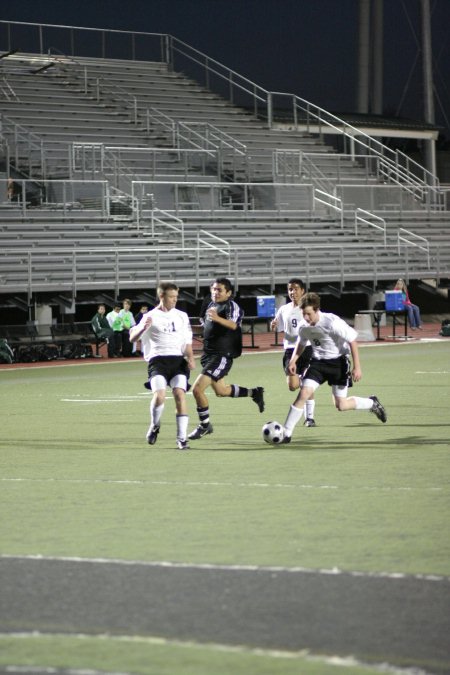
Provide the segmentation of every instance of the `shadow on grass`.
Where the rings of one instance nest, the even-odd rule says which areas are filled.
[[[418,436],[409,436],[396,438],[369,440],[365,441],[360,439],[350,442],[346,440],[334,440],[316,439],[298,436],[292,438],[291,444],[282,444],[276,445],[247,442],[230,443],[214,446],[191,445],[190,449],[211,452],[257,452],[266,451],[270,452],[285,451],[312,451],[325,450],[329,451],[350,450],[354,451],[368,449],[387,449],[391,446],[397,447],[404,447],[408,449],[414,449],[426,447],[427,451],[434,446],[448,446],[448,437],[434,439]]]

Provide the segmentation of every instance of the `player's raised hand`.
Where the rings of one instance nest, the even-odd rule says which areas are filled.
[[[207,314],[208,318],[212,321],[217,321],[218,316],[217,309],[214,307],[212,307],[208,309]]]

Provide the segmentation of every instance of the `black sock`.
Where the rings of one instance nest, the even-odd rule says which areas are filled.
[[[199,419],[201,425],[205,427],[208,425],[209,421],[209,407],[197,407],[197,411]]]
[[[242,397],[246,397],[251,396],[252,392],[252,390],[238,385],[231,384],[231,397],[235,398]]]

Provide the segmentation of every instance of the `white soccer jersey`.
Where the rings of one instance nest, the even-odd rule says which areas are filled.
[[[300,326],[307,325],[303,317],[302,309],[291,302],[289,302],[278,309],[275,316],[278,322],[277,329],[280,331],[284,331],[283,344],[284,349],[293,348],[297,340]]]
[[[146,317],[151,316],[152,320],[152,324],[140,337],[144,358],[147,361],[156,356],[180,356],[184,355],[186,345],[192,344],[192,330],[189,320],[188,315],[184,312],[174,308],[166,312],[156,308],[145,314],[144,314],[139,324],[140,327],[145,323]]]
[[[357,332],[342,319],[336,315],[331,313],[326,313],[319,311],[319,321],[313,326],[308,324],[300,326],[299,335],[300,345],[305,346],[310,343],[313,350],[313,358],[318,360],[333,359],[337,358],[342,355],[349,354],[350,350],[349,343],[357,339]]]

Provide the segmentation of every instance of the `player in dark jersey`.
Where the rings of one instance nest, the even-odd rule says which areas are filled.
[[[225,383],[224,379],[233,365],[233,359],[241,355],[242,347],[242,339],[241,324],[243,316],[242,310],[232,298],[232,284],[227,278],[217,278],[211,286],[211,300],[205,309],[203,319],[204,333],[203,354],[201,358],[202,372],[197,378],[193,386],[193,394],[196,401],[199,424],[187,437],[193,441],[213,432],[213,427],[210,421],[208,399],[205,392],[210,385],[217,396],[237,398],[250,397],[256,404],[262,413],[264,409],[264,387],[246,388],[239,385]]]

